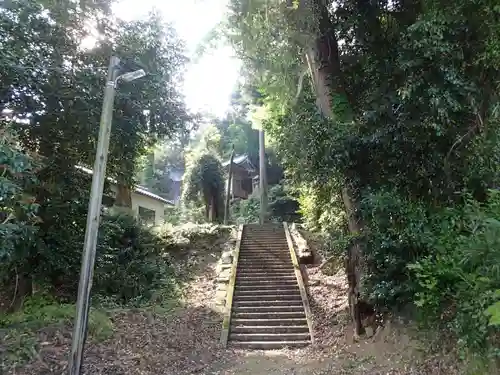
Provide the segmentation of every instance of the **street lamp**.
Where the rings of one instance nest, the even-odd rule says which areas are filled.
[[[90,296],[94,267],[98,232],[106,167],[110,138],[115,90],[117,84],[120,79],[127,82],[146,76],[146,72],[142,69],[118,75],[119,59],[114,56],[110,58],[99,129],[98,142],[93,172],[84,243],[76,309],[76,316],[72,339],[72,346],[69,361],[69,375],[80,375],[81,371],[84,346],[87,333],[88,318],[90,306]]]
[[[140,69],[135,71],[126,73],[117,77],[116,81],[117,83],[120,79],[125,81],[128,82],[144,77],[146,74],[144,70],[142,69]]]

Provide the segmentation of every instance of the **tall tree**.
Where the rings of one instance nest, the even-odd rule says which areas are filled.
[[[217,157],[212,154],[204,152],[198,155],[192,162],[187,171],[185,178],[185,183],[183,195],[184,202],[197,202],[202,201],[205,207],[205,216],[208,221],[213,222],[221,222],[224,214],[224,175],[221,164]]]
[[[112,135],[110,153],[110,173],[117,176],[119,189],[116,199],[117,205],[131,207],[130,189],[134,182],[134,175],[138,168],[137,162],[139,157],[145,154],[162,139],[171,138],[178,132],[183,132],[191,120],[180,92],[186,59],[183,45],[172,26],[165,24],[158,15],[152,14],[147,20],[129,23],[119,22],[116,31],[113,47],[113,52],[124,61],[124,69],[131,70],[141,68],[147,72],[147,76],[141,80],[123,84],[118,91],[113,122],[114,128]],[[96,54],[103,54],[109,47],[105,44],[92,51]]]
[[[429,205],[443,204],[453,199],[453,192],[466,187],[473,189],[477,196],[498,179],[498,169],[487,167],[480,170],[481,178],[471,176],[468,167],[473,150],[482,154],[487,144],[485,133],[496,134],[494,104],[498,100],[485,82],[498,82],[498,72],[492,69],[499,45],[493,41],[500,31],[488,1],[448,3],[437,1],[360,1],[346,0],[339,2],[312,0],[282,2],[233,0],[228,17],[229,37],[243,61],[249,78],[262,94],[264,108],[268,115],[264,125],[277,142],[280,155],[296,179],[317,192],[317,198],[326,205],[332,205],[332,196],[339,196],[348,219],[346,225],[358,238],[348,249],[351,306],[357,333],[362,331],[356,306],[360,288],[360,239],[369,244],[370,234],[362,230],[359,204],[375,189],[395,189],[401,196],[424,201]],[[369,285],[386,265],[371,261],[362,284]],[[373,223],[371,213],[364,211],[370,227]],[[371,260],[375,250],[367,246]],[[380,280],[374,283],[381,289],[383,284]]]
[[[113,53],[122,60],[121,73],[142,68],[149,74],[143,79],[128,83],[120,82],[116,96],[108,174],[118,179],[123,187],[120,201],[130,203],[129,195],[135,170],[140,157],[160,139],[182,130],[190,119],[178,90],[185,61],[182,44],[171,26],[165,25],[156,14],[144,21],[128,23],[115,20],[109,12],[110,3],[103,1],[56,1],[15,0],[2,3],[0,11],[0,47],[4,52],[0,57],[0,113],[19,134],[19,141],[25,151],[33,151],[42,156],[43,168],[37,172],[38,184],[31,186],[39,207],[38,214],[42,219],[38,226],[37,240],[39,244],[26,260],[33,272],[40,272],[56,285],[60,276],[78,272],[73,267],[81,249],[89,189],[89,179],[74,167],[79,164],[92,165],[95,152],[105,79],[109,58]],[[89,50],[82,47],[81,41],[95,33],[99,34],[94,48]]]

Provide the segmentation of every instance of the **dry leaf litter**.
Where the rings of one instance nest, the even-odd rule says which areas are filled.
[[[423,357],[419,353],[419,344],[410,339],[402,327],[393,327],[375,342],[361,340],[358,344],[352,341],[352,327],[348,325],[345,275],[341,271],[332,276],[324,275],[316,265],[307,268],[310,302],[313,318],[315,345],[298,350],[258,351],[247,351],[224,349],[219,344],[222,316],[214,308],[216,277],[215,267],[220,252],[216,254],[197,255],[203,265],[190,259],[191,265],[196,264],[203,270],[186,287],[182,304],[167,313],[135,309],[120,311],[112,313],[114,332],[111,338],[102,342],[90,342],[85,350],[84,375],[182,375],[186,374],[227,375],[233,374],[244,375],[326,375],[357,374],[361,375],[438,374],[454,375],[459,373],[448,358],[440,355]],[[37,334],[38,350],[33,361],[11,373],[17,375],[33,375],[62,374],[67,371],[67,360],[71,342],[71,327],[41,329]],[[222,247],[234,246],[234,240]]]

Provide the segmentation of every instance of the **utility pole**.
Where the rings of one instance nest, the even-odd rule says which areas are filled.
[[[231,188],[233,170],[234,150],[234,143],[232,146],[232,150],[230,155],[230,159],[228,175],[226,194],[225,208],[224,215],[224,225],[227,225],[229,216],[229,207]]]
[[[268,201],[267,194],[267,175],[266,170],[265,147],[265,137],[264,130],[261,128],[259,131],[259,165],[260,169],[259,173],[260,193],[260,223],[261,225],[265,223],[267,219],[267,205]]]
[[[72,346],[69,361],[69,375],[80,375],[82,364],[84,346],[87,334],[88,318],[90,307],[90,298],[95,260],[102,199],[112,123],[115,89],[118,80],[130,81],[142,77],[146,74],[142,69],[118,76],[120,60],[116,57],[112,56],[109,63],[100,122],[97,148],[93,172],[84,243],[76,309],[76,315],[72,339]]]

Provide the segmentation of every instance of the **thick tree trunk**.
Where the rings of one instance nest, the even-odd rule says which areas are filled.
[[[132,205],[131,188],[125,184],[119,182],[117,185],[117,194],[115,200],[115,206],[119,207],[132,209]]]
[[[209,218],[208,217],[209,222],[214,222],[216,218],[216,200],[214,196],[212,195],[210,199]]]
[[[317,98],[317,105],[325,116],[335,121],[346,123],[353,121],[352,102],[349,98],[343,83],[338,47],[333,25],[327,8],[321,0],[312,0],[312,5],[308,10],[317,20],[318,27],[315,31],[315,37],[311,38],[310,44],[306,50],[306,57]],[[356,336],[364,333],[358,306],[360,279],[361,258],[362,254],[360,245],[356,243],[349,248],[346,259],[346,270],[349,287],[349,303],[351,315],[354,325]],[[343,201],[348,219],[348,228],[351,233],[358,233],[362,230],[361,225],[356,216],[357,206],[354,194],[349,185],[348,176],[346,176],[345,186],[340,193]]]
[[[205,207],[205,217],[207,221],[210,221],[210,203],[207,201],[206,200]]]

